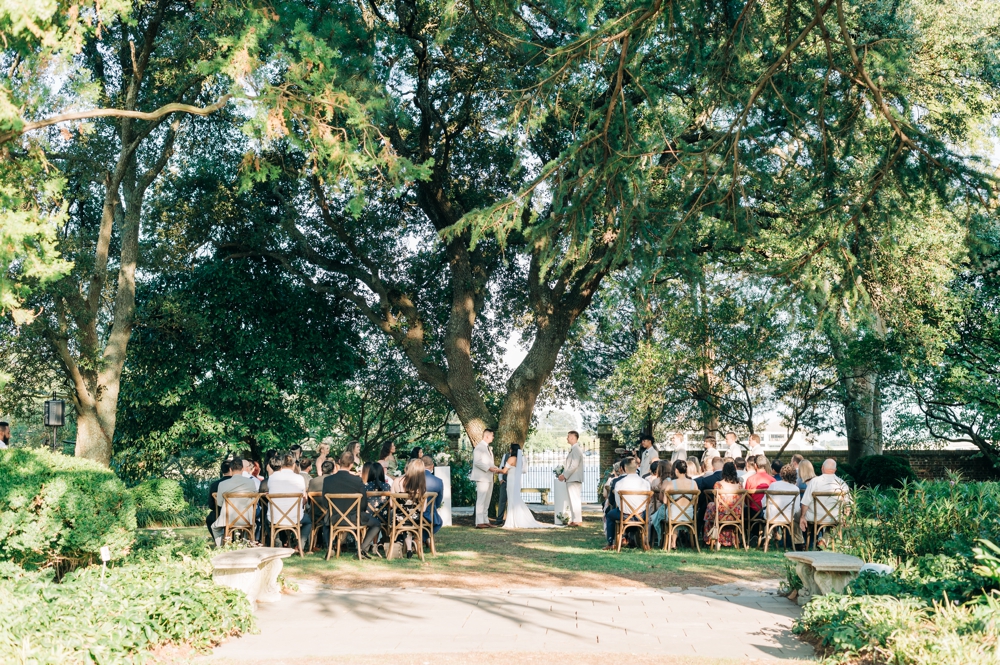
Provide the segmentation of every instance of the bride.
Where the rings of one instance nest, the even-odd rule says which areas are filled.
[[[557,528],[554,524],[541,523],[535,520],[530,510],[521,498],[522,455],[518,444],[511,444],[509,457],[504,469],[499,472],[506,476],[507,506],[506,520],[503,525],[503,529],[534,529]]]

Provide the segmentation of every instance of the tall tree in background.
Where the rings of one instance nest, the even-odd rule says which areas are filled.
[[[235,240],[234,247],[273,256],[315,289],[350,299],[370,323],[398,345],[423,381],[450,401],[474,442],[486,426],[498,421],[500,443],[524,442],[533,407],[574,322],[589,305],[603,278],[638,252],[666,252],[693,260],[708,252],[754,253],[767,271],[797,278],[818,259],[806,280],[835,281],[836,297],[850,306],[861,304],[855,271],[864,237],[884,236],[883,219],[869,213],[886,192],[916,191],[985,198],[985,177],[961,149],[996,106],[994,63],[986,55],[996,43],[997,9],[985,5],[947,12],[936,2],[917,0],[891,4],[795,1],[781,5],[684,2],[512,6],[504,2],[446,5],[403,1],[300,9],[313,37],[328,45],[327,57],[310,41],[315,71],[340,71],[347,89],[367,106],[362,137],[332,109],[312,116],[304,106],[286,106],[272,123],[282,142],[307,155],[296,174],[262,154],[262,173],[301,178],[279,232]],[[494,410],[484,395],[484,373],[494,359],[497,331],[505,325],[521,327],[529,341],[526,358],[511,374]],[[363,177],[344,178],[341,154],[320,154],[314,138],[332,126],[336,146],[361,145],[375,133],[389,153]],[[937,62],[952,64],[954,75],[941,77]]]
[[[45,312],[34,322],[52,348],[65,376],[76,412],[78,455],[108,464],[111,458],[121,379],[135,317],[136,272],[139,265],[145,198],[173,155],[177,138],[189,116],[213,114],[228,99],[212,74],[212,61],[220,56],[223,36],[234,29],[232,13],[214,11],[211,6],[166,0],[136,2],[126,16],[114,17],[94,32],[82,35],[62,89],[50,97],[50,104],[95,104],[106,112],[69,112],[22,126],[3,138],[52,125],[43,144],[45,158],[61,168],[67,183],[63,194],[68,208],[57,248],[74,263],[73,271],[52,286],[43,296],[28,301]],[[15,85],[29,87],[46,72],[31,68],[27,62],[16,70]],[[95,118],[90,125],[55,130],[54,119]]]

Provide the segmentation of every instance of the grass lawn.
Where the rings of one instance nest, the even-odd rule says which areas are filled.
[[[284,561],[286,575],[292,579],[307,578],[339,588],[396,587],[497,588],[534,587],[687,587],[729,583],[738,581],[783,578],[784,558],[780,551],[763,552],[726,549],[718,552],[702,549],[701,553],[685,549],[675,552],[624,550],[620,553],[600,551],[605,542],[599,520],[589,516],[582,528],[535,531],[479,530],[472,528],[470,518],[457,518],[457,526],[444,528],[437,535],[438,557],[427,555],[425,564],[415,557],[411,559],[357,561],[348,554],[328,562],[319,553],[300,558],[297,554]],[[204,528],[177,529],[192,537],[207,536]]]

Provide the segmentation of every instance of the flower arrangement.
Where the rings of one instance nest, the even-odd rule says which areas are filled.
[[[435,464],[439,466],[450,466],[452,459],[452,455],[446,452],[438,452],[434,457]]]
[[[564,466],[561,465],[556,467],[553,471],[554,475],[557,477],[563,474],[564,470]]]
[[[566,524],[570,523],[571,519],[571,515],[568,510],[564,510],[556,515],[557,518],[561,523]]]

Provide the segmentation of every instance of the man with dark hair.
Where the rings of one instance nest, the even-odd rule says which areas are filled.
[[[8,422],[4,421],[0,421],[0,449],[5,449],[10,447],[10,426]]]
[[[658,459],[658,452],[654,447],[654,439],[652,435],[648,433],[643,433],[640,437],[640,448],[639,452],[640,456],[639,475],[643,477],[647,476],[650,472],[650,467],[653,461]]]
[[[346,450],[339,458],[336,472],[324,478],[322,490],[324,494],[360,494],[362,510],[360,524],[365,526],[366,530],[361,544],[362,558],[369,558],[368,552],[380,531],[380,524],[379,519],[368,511],[367,491],[364,483],[360,477],[351,472],[354,462],[354,456],[352,452]],[[333,499],[333,504],[348,516],[342,517],[334,511],[327,518],[332,519],[335,526],[340,526],[354,523],[347,521],[354,516],[349,512],[353,501],[349,499]],[[323,526],[321,543],[329,544],[329,521]]]
[[[470,478],[476,485],[475,524],[477,528],[490,528],[494,526],[488,519],[488,509],[492,497],[494,474],[501,470],[495,465],[495,459],[491,444],[494,437],[494,431],[488,428],[484,430],[482,440],[474,447]]]
[[[303,476],[303,478],[308,488],[308,486],[312,479],[310,471],[312,467],[312,460],[308,457],[304,457],[299,460],[299,475]]]
[[[208,492],[208,500],[209,512],[206,518],[206,526],[210,534],[214,539],[214,534],[212,530],[213,524],[217,518],[217,504],[216,499],[213,494],[218,495],[218,489],[221,482],[231,477],[232,473],[229,460],[223,460],[220,467],[221,476],[210,484]],[[220,505],[222,500],[221,495],[219,498]]]
[[[296,516],[296,500],[301,507],[301,514],[299,520],[301,539],[299,546],[304,551],[309,541],[312,526],[311,517],[308,510],[308,497],[306,493],[307,484],[302,475],[294,471],[296,460],[292,454],[285,454],[281,462],[281,468],[268,478],[269,512],[269,520],[273,522],[283,516],[291,517]],[[300,495],[300,498],[270,498],[277,494],[291,494]],[[286,531],[281,535],[287,535]]]
[[[701,458],[702,465],[704,465],[706,461],[709,462],[716,457],[722,457],[716,447],[716,439],[712,436],[705,436],[703,442],[704,448],[704,452]]]
[[[425,468],[425,478],[426,490],[428,493],[433,492],[437,494],[434,504],[435,511],[428,507],[425,518],[431,521],[433,525],[433,532],[437,533],[440,529],[443,523],[438,510],[442,506],[444,487],[443,481],[433,473],[435,465],[432,457],[425,454],[422,458],[422,462]],[[433,520],[431,514],[433,511]]]
[[[308,490],[310,492],[323,492],[323,483],[326,477],[334,472],[336,465],[333,460],[327,459],[322,462],[320,472],[322,473],[316,477],[311,479],[309,483]]]

